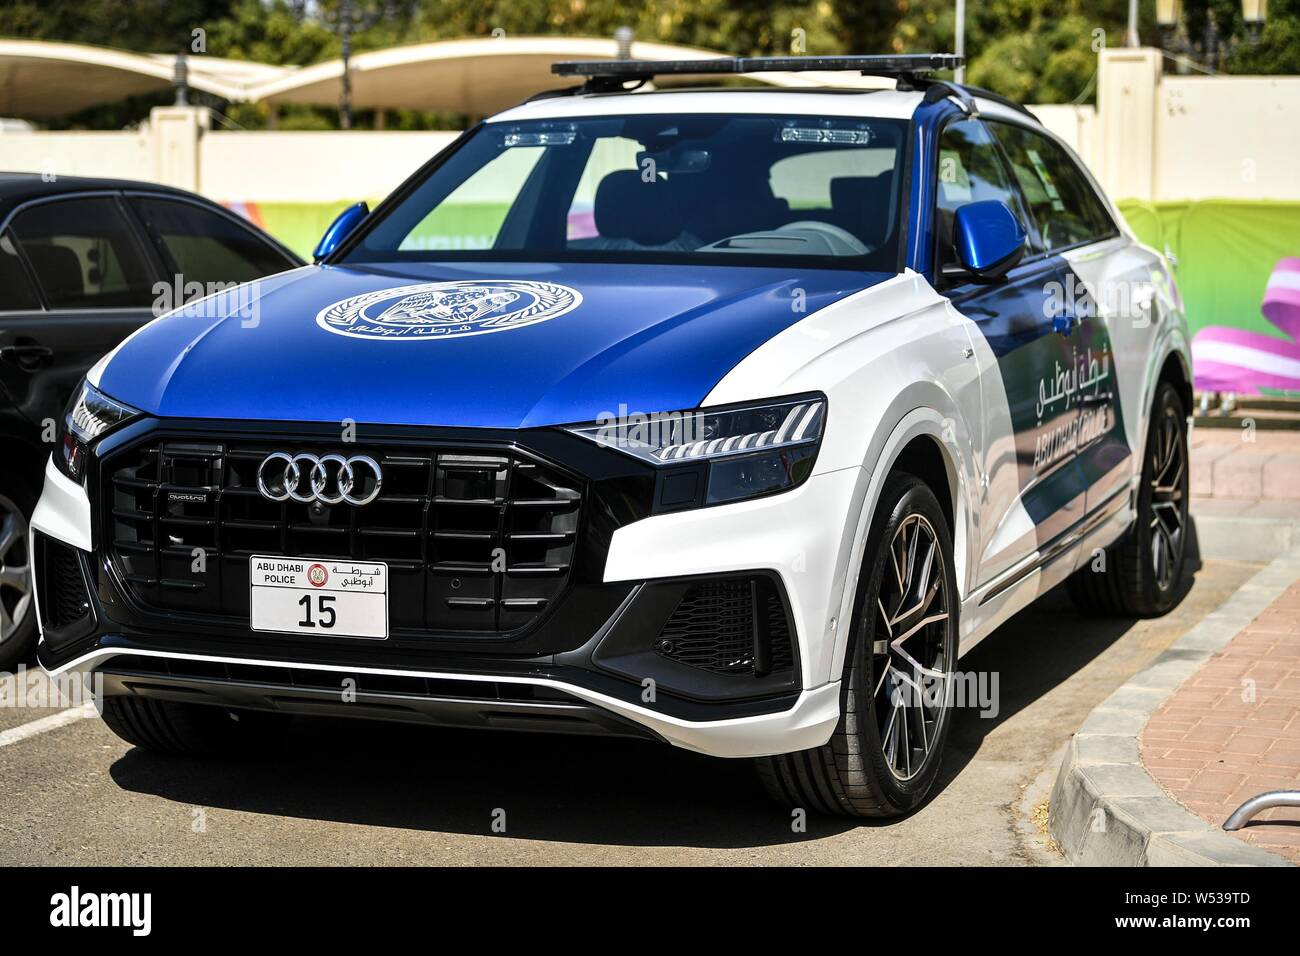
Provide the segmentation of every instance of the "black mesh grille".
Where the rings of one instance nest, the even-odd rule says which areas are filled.
[[[138,602],[156,610],[219,616],[247,625],[249,609],[249,557],[254,554],[301,557],[340,557],[388,563],[390,628],[485,635],[512,632],[528,625],[556,601],[568,582],[581,508],[581,483],[563,471],[511,451],[405,449],[358,445],[331,448],[294,443],[154,441],[116,456],[107,463],[108,535],[116,568]],[[382,494],[370,504],[329,506],[269,501],[256,488],[256,472],[263,459],[274,451],[367,455],[379,462],[383,473]]]
[[[41,584],[42,620],[46,629],[65,629],[84,621],[90,614],[89,598],[84,578],[75,549],[43,536],[38,537],[43,572]]]
[[[689,588],[661,632],[656,649],[663,657],[716,673],[760,676],[791,670],[794,661],[789,622],[783,601],[775,586],[765,578],[729,578],[694,583]]]

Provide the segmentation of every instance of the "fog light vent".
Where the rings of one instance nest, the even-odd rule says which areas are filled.
[[[92,607],[80,556],[78,550],[39,533],[35,534],[36,554],[35,568],[40,577],[37,590],[43,626],[46,640],[56,644],[79,637],[93,626]]]
[[[777,588],[770,580],[762,577],[738,577],[700,581],[691,585],[664,626],[655,645],[656,652],[664,658],[719,674],[762,677],[772,673],[791,670],[794,660],[788,614]]]

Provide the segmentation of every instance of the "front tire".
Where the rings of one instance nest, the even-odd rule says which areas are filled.
[[[32,586],[32,574],[28,535],[29,519],[35,505],[34,496],[16,487],[0,488],[0,671],[10,671],[30,654],[37,637],[37,617]]]
[[[912,811],[926,798],[938,773],[950,722],[959,605],[953,568],[951,536],[942,509],[930,488],[913,475],[897,473],[886,479],[862,564],[841,686],[841,718],[828,744],[810,750],[758,759],[758,772],[771,797],[787,807],[811,808],[823,813],[857,817],[893,817]]]
[[[249,751],[262,748],[273,741],[288,719],[286,715],[259,711],[233,710],[221,707],[123,695],[103,698],[101,714],[105,723],[120,738],[143,749],[172,754],[200,755]]]
[[[1138,617],[1161,616],[1176,604],[1186,559],[1188,539],[1189,458],[1187,445],[1186,414],[1176,388],[1168,382],[1162,382],[1157,390],[1152,410],[1137,503],[1137,519],[1126,537],[1106,551],[1100,566],[1092,558],[1068,580],[1069,593],[1080,609],[1107,615]]]

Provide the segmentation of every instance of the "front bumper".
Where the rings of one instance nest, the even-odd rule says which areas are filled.
[[[807,749],[827,741],[839,717],[839,682],[827,680],[833,635],[826,623],[843,595],[832,586],[842,565],[843,527],[857,489],[857,469],[815,477],[788,494],[720,507],[644,517],[616,528],[608,538],[600,583],[569,597],[583,607],[550,615],[547,626],[510,645],[468,647],[463,644],[375,647],[373,642],[283,640],[222,628],[168,627],[154,615],[136,613],[106,559],[87,493],[49,464],[45,491],[32,522],[33,545],[40,534],[81,550],[95,619],[90,632],[56,643],[42,638],[37,657],[51,674],[104,672],[106,693],[132,693],[303,713],[330,713],[457,725],[645,735],[715,756],[757,756]],[[692,675],[677,664],[640,681],[646,635],[690,579],[737,571],[770,576],[784,596],[796,647],[791,679],[743,684]],[[354,695],[341,709],[338,688],[351,676]]]
[[[627,702],[560,679],[535,676],[379,668],[345,668],[259,658],[237,658],[103,646],[48,671],[52,674],[106,672],[105,692],[139,693],[142,685],[151,685],[153,696],[196,702],[200,697],[186,690],[199,685],[205,678],[182,677],[169,681],[156,675],[143,674],[129,665],[115,672],[111,661],[139,655],[230,667],[300,669],[329,673],[343,679],[352,674],[437,681],[509,685],[551,690],[562,698],[529,706],[504,697],[488,698],[481,695],[427,696],[413,701],[398,693],[357,693],[352,702],[341,702],[338,689],[313,694],[303,686],[270,684],[250,678],[242,681],[219,679],[209,681],[209,702],[258,708],[264,700],[280,711],[396,719],[399,706],[438,725],[496,727],[501,729],[584,732],[578,721],[617,735],[637,736],[634,729],[684,749],[718,757],[754,757],[818,747],[827,741],[839,717],[839,683],[799,692],[790,705],[777,712],[715,720],[690,720]],[[566,696],[582,702],[618,719],[606,720],[560,706]],[[286,702],[287,694],[319,704],[313,708],[298,707]]]

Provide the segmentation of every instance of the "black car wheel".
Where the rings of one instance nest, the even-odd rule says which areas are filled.
[[[164,753],[192,755],[270,751],[291,719],[289,715],[262,711],[237,710],[216,706],[132,696],[108,696],[102,700],[101,716],[110,729],[123,740],[141,748]]]
[[[10,670],[29,654],[36,638],[37,622],[31,575],[31,563],[28,544],[28,519],[31,509],[26,496],[10,495],[0,491],[0,670]]]
[[[896,474],[886,480],[864,558],[841,688],[841,719],[829,742],[816,749],[759,759],[758,772],[771,796],[783,805],[848,816],[886,817],[904,814],[919,805],[931,789],[938,772],[950,722],[959,607],[952,558],[951,536],[939,503],[928,486],[912,475]]]
[[[1102,614],[1145,617],[1163,615],[1176,604],[1187,556],[1189,533],[1189,460],[1185,409],[1175,387],[1166,381],[1158,387],[1153,405],[1136,505],[1137,519],[1126,537],[1106,551],[1103,562],[1084,555],[1085,564],[1069,579],[1069,592],[1080,608]]]

